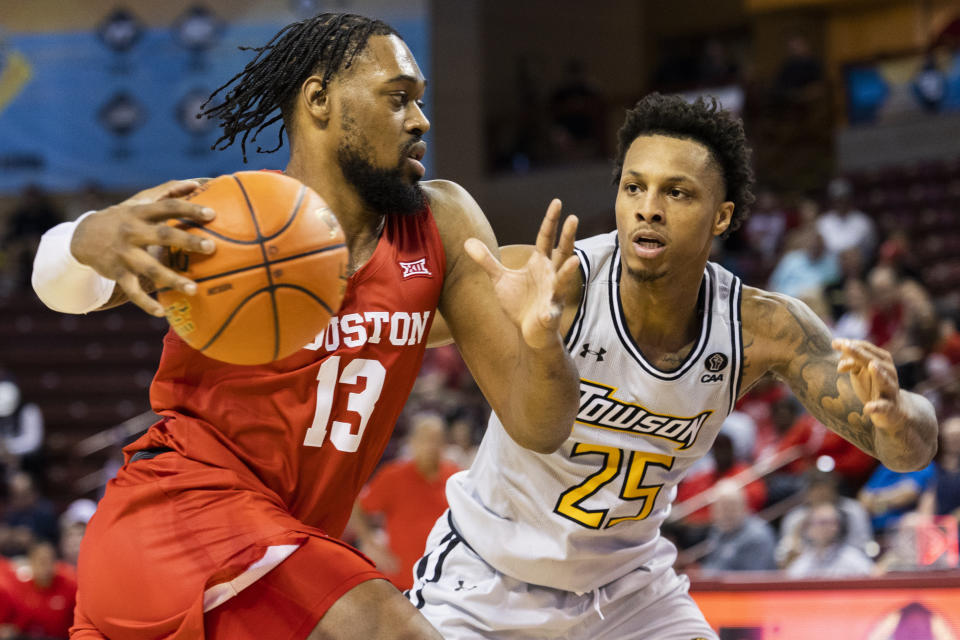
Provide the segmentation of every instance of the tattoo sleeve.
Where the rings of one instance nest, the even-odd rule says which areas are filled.
[[[787,383],[804,406],[823,424],[870,455],[877,457],[875,431],[869,419],[863,412],[863,404],[854,391],[848,374],[838,374],[837,369],[840,354],[831,347],[831,334],[825,324],[804,304],[794,299],[783,297],[781,302],[772,302],[763,305],[769,317],[761,319],[769,333],[769,341],[778,352],[772,359],[772,371]]]

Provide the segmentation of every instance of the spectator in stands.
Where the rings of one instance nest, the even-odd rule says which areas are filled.
[[[444,451],[443,457],[460,469],[468,469],[476,455],[478,446],[474,437],[474,425],[467,415],[454,419],[449,429],[449,442]]]
[[[781,206],[775,193],[767,188],[758,193],[756,202],[752,208],[750,218],[746,221],[744,231],[751,247],[761,258],[765,270],[769,270],[775,264],[783,239],[786,228],[786,214]]]
[[[935,348],[939,338],[939,323],[934,306],[927,291],[917,281],[901,279],[891,267],[877,265],[869,274],[868,279],[871,295],[871,312],[869,336],[870,341],[890,351],[897,366],[899,379],[904,388],[910,389],[925,377],[924,368],[927,354]]]
[[[871,317],[870,294],[866,283],[858,279],[848,279],[845,284],[843,290],[843,297],[845,310],[837,319],[833,327],[833,333],[835,337],[840,338],[863,340],[867,339],[870,331]]]
[[[91,500],[82,498],[73,501],[59,518],[60,540],[59,547],[61,560],[72,566],[76,567],[80,544],[88,522],[96,509],[96,503]]]
[[[843,542],[857,549],[864,550],[873,537],[869,516],[865,508],[856,500],[839,494],[839,481],[835,473],[811,469],[806,475],[807,486],[804,492],[804,502],[787,513],[782,520],[780,526],[780,536],[778,540],[775,555],[778,565],[782,567],[786,566],[804,550],[803,534],[804,526],[815,506],[826,504],[832,505],[843,515],[844,527],[844,535]]]
[[[700,58],[697,84],[702,87],[708,88],[740,83],[741,79],[739,65],[723,42],[715,38],[711,38],[706,41]]]
[[[810,98],[811,89],[823,86],[824,75],[823,62],[815,55],[809,42],[804,36],[798,34],[788,38],[786,55],[776,76],[774,90],[775,98],[789,102],[802,102]]]
[[[39,244],[40,236],[48,229],[61,222],[63,216],[44,191],[38,185],[29,185],[24,190],[18,204],[9,216],[6,231],[0,240],[0,252],[8,256],[7,262],[12,270],[9,276],[14,286],[28,287],[31,275],[33,257]]]
[[[44,431],[44,424],[42,412],[36,404],[24,402],[18,384],[11,374],[0,369],[0,447],[15,460],[38,453],[43,443]]]
[[[820,216],[817,222],[817,227],[826,245],[827,251],[835,255],[853,247],[858,247],[865,257],[872,256],[876,243],[876,233],[875,226],[871,218],[853,207],[853,189],[849,181],[841,177],[833,179],[828,186],[828,196],[831,208]]]
[[[791,578],[837,578],[871,574],[873,563],[866,555],[863,550],[847,543],[845,516],[836,505],[830,502],[824,502],[811,507],[802,525],[803,549],[795,559],[786,566],[786,573]]]
[[[802,297],[822,292],[825,287],[840,276],[839,266],[835,255],[827,252],[821,234],[811,230],[806,235],[799,248],[785,254],[779,261],[770,277],[769,286],[771,290],[783,293],[795,297]]]
[[[409,589],[413,583],[413,565],[422,555],[427,537],[435,522],[447,507],[445,492],[446,480],[459,468],[442,458],[446,437],[444,420],[438,414],[422,413],[414,416],[408,438],[410,459],[402,459],[383,465],[360,494],[354,512],[353,525],[359,539],[360,549],[374,560],[382,572],[400,589]],[[373,524],[372,515],[383,515],[386,540]]]
[[[955,562],[947,552],[950,544],[946,538],[946,530],[930,516],[916,512],[909,512],[902,517],[894,527],[888,532],[886,550],[876,563],[876,573],[955,568]],[[949,532],[950,537],[956,536],[956,529]]]
[[[917,506],[921,494],[927,487],[934,475],[933,463],[920,470],[908,472],[895,472],[879,463],[870,478],[858,494],[858,498],[871,515],[871,524],[876,534],[882,534],[895,525],[903,515]]]
[[[960,521],[960,415],[955,415],[942,422],[940,433],[940,445],[934,464],[934,475],[930,484],[924,492],[919,503],[918,512],[928,515],[949,515]]]
[[[11,566],[13,571],[4,576],[0,584],[6,596],[13,617],[11,621],[22,638],[66,639],[73,619],[77,587],[75,574],[72,568],[56,559],[56,553],[52,543],[45,541],[37,541],[31,546],[26,563]]]
[[[9,495],[7,507],[3,517],[3,524],[14,530],[21,529],[29,531],[35,539],[53,541],[57,539],[58,529],[54,508],[51,502],[39,495],[33,479],[28,473],[18,472],[12,475],[8,483],[8,489]]]
[[[759,571],[776,569],[774,558],[775,534],[769,524],[749,511],[745,492],[734,481],[722,480],[715,488],[716,499],[710,509],[712,524],[707,541],[709,551],[701,567],[704,572],[723,571]]]
[[[782,434],[778,432],[777,428],[773,421],[772,410],[774,403],[788,395],[789,391],[786,386],[781,383],[772,376],[766,376],[757,382],[736,404],[736,409],[748,415],[754,420],[756,427],[756,439],[754,457],[758,459],[775,452]]]
[[[841,318],[850,308],[847,301],[847,287],[850,282],[856,281],[866,286],[865,280],[866,274],[863,255],[860,247],[852,247],[840,252],[838,256],[838,262],[840,269],[840,277],[826,286],[824,292],[830,307],[830,315],[835,319]]]
[[[711,488],[721,480],[732,478],[751,467],[748,461],[737,460],[732,440],[729,435],[722,432],[717,435],[711,451],[714,463],[713,468],[688,475],[678,487],[677,502],[681,503]],[[766,505],[767,490],[763,480],[756,480],[747,484],[743,490],[746,502],[751,512],[757,512]],[[696,527],[705,526],[711,521],[710,510],[705,507],[689,515],[685,520],[685,524]]]
[[[815,467],[817,461],[824,457],[829,457],[833,471],[840,476],[847,487],[860,487],[874,469],[876,462],[874,458],[863,452],[854,445],[826,427],[807,412],[791,396],[777,402],[774,406],[775,421],[780,429],[789,421],[789,425],[785,430],[777,447],[777,451],[784,451],[796,445],[802,448],[802,457],[785,468],[785,472],[799,475]]]
[[[552,92],[549,103],[550,114],[553,122],[551,138],[558,160],[566,161],[603,156],[606,136],[605,111],[605,101],[597,85],[588,76],[585,63],[579,59],[570,59],[565,64],[561,82]]]

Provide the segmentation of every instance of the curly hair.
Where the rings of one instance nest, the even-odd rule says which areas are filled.
[[[305,79],[313,74],[322,74],[322,85],[325,89],[332,78],[350,67],[355,57],[364,51],[371,35],[400,35],[386,23],[353,14],[324,13],[286,26],[261,47],[239,47],[257,53],[243,70],[213,92],[202,106],[204,110],[199,116],[219,118],[223,133],[211,148],[216,149],[228,148],[240,134],[243,159],[246,163],[246,142],[252,131],[251,143],[263,129],[289,114],[298,89]],[[257,147],[258,152],[272,153],[282,146],[286,120],[279,130],[277,146],[267,150]],[[206,108],[213,98],[233,85],[221,103]]]
[[[734,202],[734,210],[730,224],[721,237],[726,237],[743,223],[755,198],[752,191],[754,177],[750,161],[751,154],[741,121],[720,107],[715,98],[708,101],[701,97],[690,103],[678,96],[667,96],[652,92],[627,111],[625,122],[618,132],[618,146],[613,175],[614,184],[618,184],[622,174],[624,158],[633,141],[641,135],[662,135],[699,142],[708,149],[721,169],[725,190],[724,201]]]

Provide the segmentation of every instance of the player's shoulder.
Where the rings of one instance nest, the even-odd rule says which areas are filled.
[[[818,344],[825,343],[829,346],[829,330],[810,308],[803,301],[788,295],[743,285],[741,312],[745,348],[753,352],[754,359],[765,360],[772,366],[783,364],[782,360],[790,357],[791,349],[799,343],[814,341]]]
[[[448,180],[437,179],[423,182],[421,185],[443,241],[448,250],[458,251],[466,237],[474,236],[494,240],[488,221],[479,206],[467,190],[459,184]]]
[[[755,287],[744,285],[742,289],[741,306],[741,316],[745,331],[749,328],[752,332],[767,333],[775,330],[782,324],[789,321],[796,309],[797,305],[802,305],[801,301],[785,294],[769,291]]]
[[[467,222],[472,217],[479,215],[482,219],[483,215],[476,202],[467,190],[457,183],[448,180],[436,179],[434,180],[424,181],[421,185],[432,212],[439,225],[444,225]]]

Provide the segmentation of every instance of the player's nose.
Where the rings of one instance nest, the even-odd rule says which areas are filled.
[[[638,221],[651,222],[663,222],[665,218],[665,210],[662,199],[652,189],[647,192],[645,197],[638,200],[635,212],[635,216]]]
[[[421,106],[412,100],[410,104],[411,111],[405,122],[407,131],[415,135],[421,136],[427,133],[431,126],[429,119],[425,115]]]

